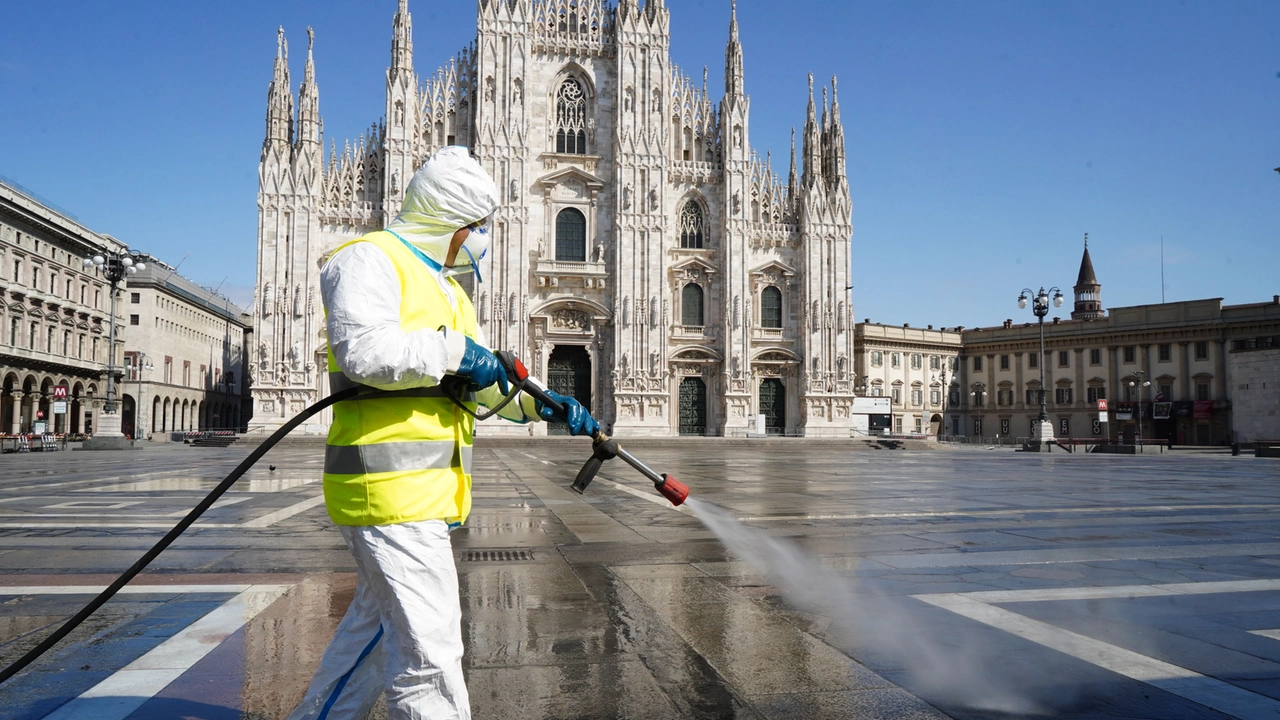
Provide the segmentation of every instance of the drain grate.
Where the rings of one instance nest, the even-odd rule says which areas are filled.
[[[508,562],[517,561],[530,561],[534,559],[532,552],[525,550],[489,550],[485,551],[468,551],[465,557],[465,561],[471,562],[492,561]]]

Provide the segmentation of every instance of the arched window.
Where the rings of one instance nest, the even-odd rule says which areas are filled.
[[[682,248],[702,248],[704,244],[704,217],[701,207],[697,202],[690,200],[683,207],[680,217],[680,243]]]
[[[585,154],[587,150],[585,130],[586,124],[586,96],[577,80],[569,77],[562,84],[556,94],[556,153]]]
[[[682,293],[682,324],[686,326],[704,326],[703,301],[703,291],[699,284],[691,283],[684,286]]]
[[[773,286],[768,286],[761,293],[761,326],[767,328],[782,328],[782,298],[780,290]]]
[[[556,220],[556,261],[586,262],[586,223],[585,216],[575,208],[566,208],[558,213]]]

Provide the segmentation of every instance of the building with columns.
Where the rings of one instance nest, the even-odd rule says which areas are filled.
[[[1047,410],[1057,437],[1098,438],[1161,438],[1177,444],[1206,445],[1280,438],[1280,424],[1271,401],[1280,386],[1280,363],[1273,362],[1280,344],[1280,295],[1264,303],[1226,305],[1218,298],[1104,309],[1101,288],[1086,244],[1074,292],[1075,302],[1070,319],[1052,318],[1045,323],[1045,355],[1040,357],[1038,324],[1008,320],[998,327],[964,329],[961,335],[963,350],[951,388],[948,434],[988,437],[996,436],[1028,437],[1039,412],[1040,370],[1043,362]],[[1097,400],[1107,399],[1108,410],[1099,414]]]
[[[470,289],[482,329],[494,348],[513,349],[555,389],[581,399],[605,425],[627,435],[746,434],[749,415],[764,414],[770,433],[848,436],[855,381],[850,271],[851,199],[845,173],[845,143],[835,80],[816,97],[811,76],[798,153],[793,139],[788,175],[775,174],[771,156],[752,147],[744,55],[734,8],[726,19],[725,86],[719,97],[671,62],[671,13],[662,1],[479,0],[477,37],[444,66],[424,78],[414,71],[410,8],[401,0],[391,22],[391,49],[383,114],[362,137],[324,151],[312,33],[297,95],[290,82],[286,39],[281,29],[268,101],[260,174],[257,288],[253,311],[255,338],[250,360],[255,428],[273,429],[327,393],[323,316],[318,297],[319,259],[338,244],[384,226],[397,213],[408,179],[434,151],[448,145],[466,145],[493,176],[503,196],[493,223],[493,246],[481,266],[485,283]],[[481,432],[530,432],[525,428],[494,426]],[[322,433],[327,422],[322,418],[307,430]]]
[[[858,384],[855,388],[859,395],[890,398],[892,403],[889,432],[899,435],[938,435],[949,434],[945,426],[946,409],[953,404],[948,391],[957,368],[957,359],[961,351],[961,333],[955,330],[877,324],[868,320],[855,325],[855,370]]]
[[[0,433],[13,434],[34,432],[37,422],[44,422],[48,433],[90,433],[105,396],[109,322],[109,284],[93,269],[85,270],[83,258],[100,252],[117,252],[125,247],[113,238],[91,231],[74,219],[14,185],[0,181],[0,335]],[[55,415],[54,396],[57,386],[67,386],[67,413]],[[117,331],[117,347],[123,342]]]
[[[146,258],[146,268],[130,276],[118,304],[119,319],[126,327],[123,367],[124,381],[120,391],[123,433],[135,437],[158,437],[167,433],[197,430],[237,430],[243,427],[251,407],[244,370],[244,352],[252,339],[251,318],[231,301],[178,274],[174,268],[155,258]]]

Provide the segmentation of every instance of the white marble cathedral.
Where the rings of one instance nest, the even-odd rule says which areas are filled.
[[[513,349],[556,389],[573,393],[620,436],[692,434],[745,435],[750,414],[764,414],[770,433],[847,436],[851,429],[853,326],[850,287],[851,199],[845,173],[844,139],[834,79],[829,110],[825,87],[819,116],[811,84],[798,170],[794,139],[786,181],[752,147],[736,12],[731,10],[723,97],[715,104],[705,84],[690,79],[669,58],[670,13],[661,0],[621,0],[615,9],[604,0],[479,0],[477,39],[431,76],[420,79],[413,69],[411,22],[406,0],[401,0],[394,18],[384,117],[359,139],[324,153],[311,42],[296,101],[290,83],[283,29],[268,95],[267,130],[260,163],[258,268],[252,374],[255,427],[275,428],[327,393],[323,318],[318,296],[319,257],[337,244],[383,226],[397,212],[407,181],[426,158],[444,145],[466,145],[491,173],[503,195],[481,284],[472,293],[483,329],[493,347]],[[324,430],[323,417],[308,430]]]

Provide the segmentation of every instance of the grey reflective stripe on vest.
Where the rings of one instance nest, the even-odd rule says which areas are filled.
[[[455,450],[457,443],[453,440],[435,441],[392,442],[347,446],[326,445],[324,472],[328,474],[349,475],[436,469],[448,469],[454,467]],[[470,465],[470,448],[464,448],[463,455],[464,468]]]
[[[341,372],[328,372],[331,393],[335,393],[352,388],[363,388],[368,394],[381,396],[398,397],[441,398],[446,397],[442,386],[438,385],[428,387],[412,388],[400,390],[384,390],[354,382]],[[469,393],[465,400],[474,400],[474,393]]]

